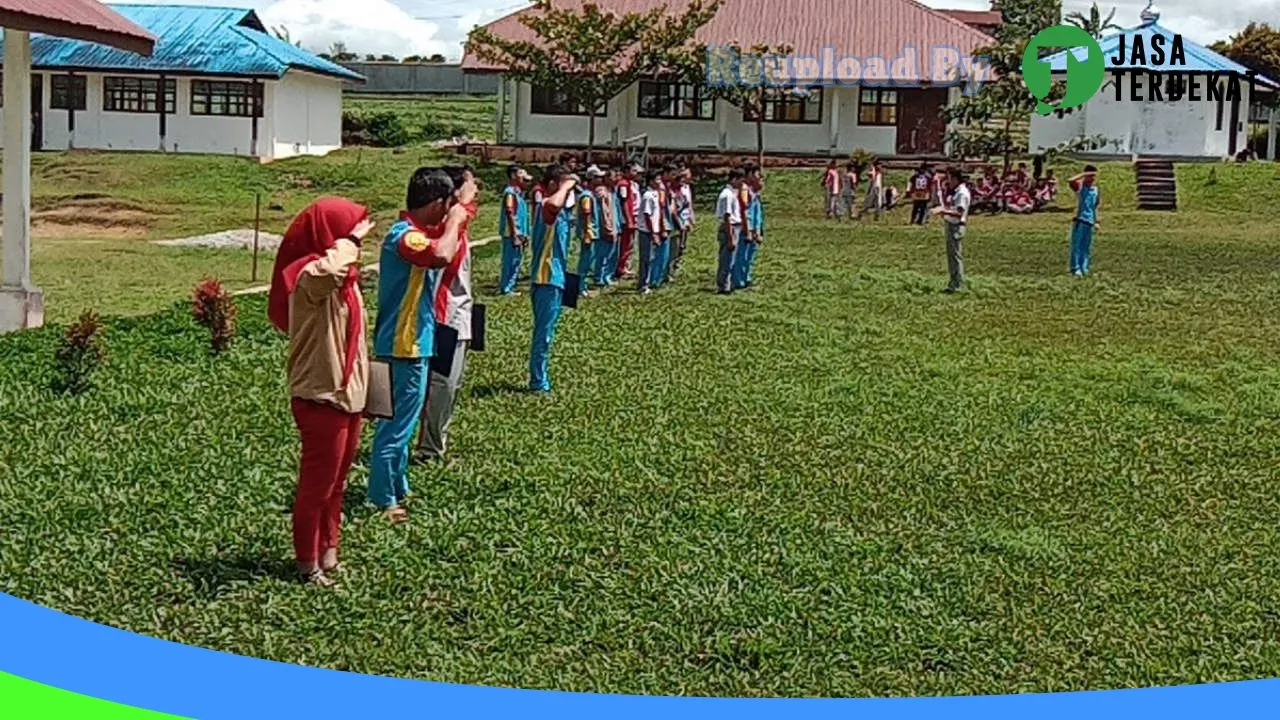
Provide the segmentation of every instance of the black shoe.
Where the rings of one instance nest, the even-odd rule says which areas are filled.
[[[416,465],[425,465],[442,459],[442,457],[434,453],[422,450],[415,450],[412,455],[412,463]]]
[[[958,290],[958,288],[951,287],[947,287],[940,291],[944,294],[955,294]]]

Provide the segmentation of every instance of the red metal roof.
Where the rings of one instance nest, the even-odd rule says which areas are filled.
[[[944,9],[939,11],[969,25],[981,28],[986,27],[1000,27],[1003,23],[1001,12],[992,10],[981,11]]]
[[[954,48],[968,56],[976,47],[992,44],[992,38],[955,18],[911,0],[786,0],[724,0],[715,18],[697,32],[696,40],[707,45],[725,45],[736,43],[745,48],[760,44],[772,46],[790,45],[796,55],[822,57],[825,48],[830,48],[837,57],[880,57],[890,61],[901,56],[906,48],[913,48],[927,62],[933,47]],[[647,11],[660,5],[682,10],[688,0],[595,0],[601,8],[621,14]],[[494,34],[511,39],[533,41],[536,35],[518,20],[521,15],[536,10],[528,8],[503,17],[485,26]],[[504,69],[484,61],[469,52],[463,58],[462,69],[476,72],[494,72]],[[580,7],[584,0],[553,0],[557,7]]]
[[[0,27],[94,42],[149,56],[154,49],[155,37],[111,9],[94,0],[0,0]]]

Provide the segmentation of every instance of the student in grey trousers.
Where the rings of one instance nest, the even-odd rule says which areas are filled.
[[[945,203],[934,210],[935,214],[941,215],[944,221],[949,280],[943,292],[953,293],[961,289],[964,283],[963,244],[971,202],[971,196],[960,168],[951,168],[948,172],[948,182],[949,196]]]

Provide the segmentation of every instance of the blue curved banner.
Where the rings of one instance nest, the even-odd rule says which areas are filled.
[[[93,698],[197,720],[243,720],[247,718],[361,718],[370,716],[550,719],[625,718],[675,720],[782,718],[826,719],[863,718],[1100,719],[1145,717],[1174,718],[1275,718],[1280,700],[1280,679],[1197,686],[1036,695],[883,699],[757,699],[657,697],[602,695],[465,686],[364,675],[290,665],[191,647],[106,627],[0,594],[0,672]]]

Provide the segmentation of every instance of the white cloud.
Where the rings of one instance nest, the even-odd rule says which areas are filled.
[[[287,29],[291,38],[301,42],[304,47],[315,52],[324,52],[336,43],[343,43],[348,51],[359,54],[389,55],[396,56],[443,54],[447,57],[456,57],[461,53],[457,42],[439,36],[440,26],[414,17],[390,0],[282,0],[268,6],[260,15],[265,25],[273,28],[282,27]]]

